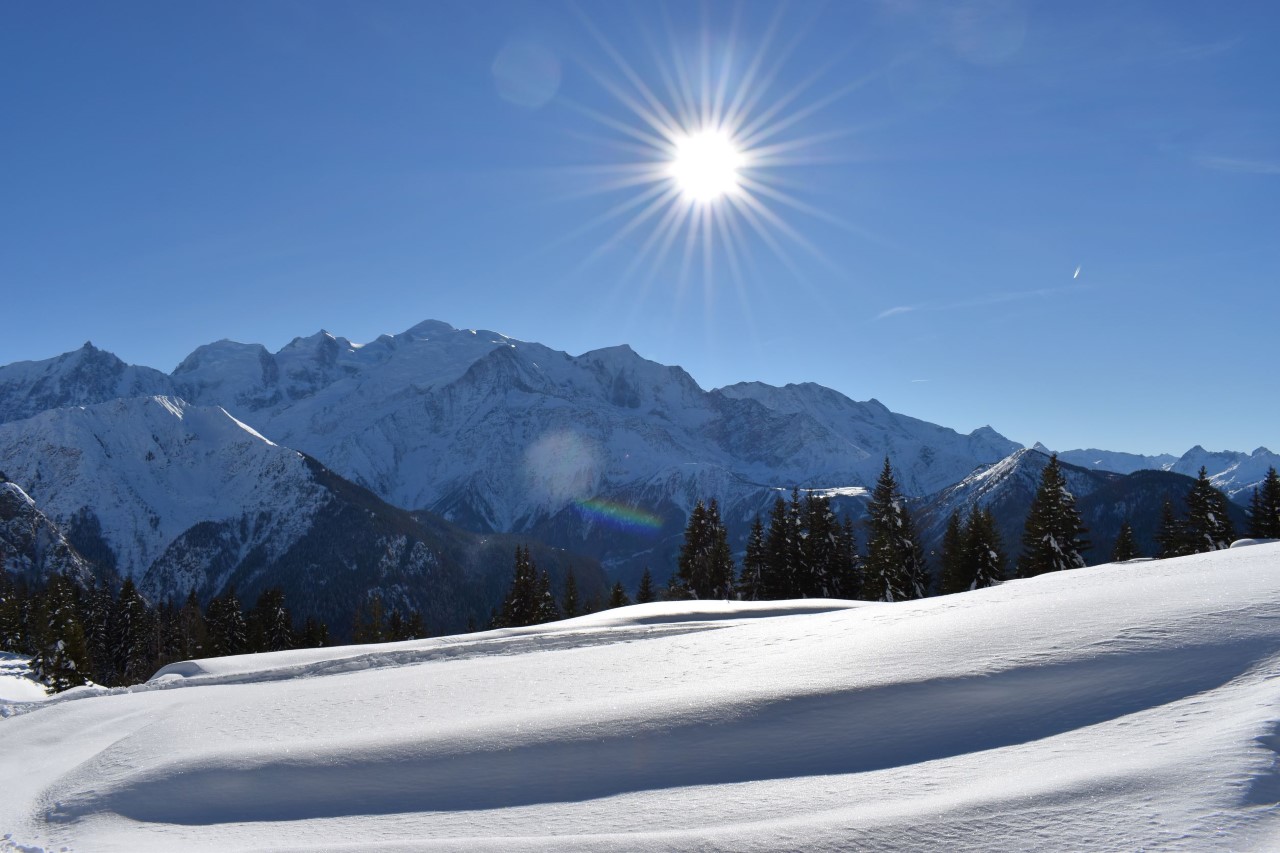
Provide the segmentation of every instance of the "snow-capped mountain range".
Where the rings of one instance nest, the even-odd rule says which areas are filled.
[[[1177,512],[1184,512],[1183,500],[1194,483],[1194,477],[1170,470],[1144,469],[1123,473],[1092,469],[1064,462],[1059,457],[1063,474],[1087,530],[1085,537],[1092,547],[1083,555],[1091,565],[1107,561],[1124,522],[1131,523],[1139,553],[1150,556],[1157,553],[1156,533],[1164,501],[1169,499]],[[958,513],[963,520],[974,507],[992,511],[1008,557],[1012,560],[1020,551],[1023,525],[1050,455],[1038,448],[1021,449],[993,465],[982,466],[967,477],[922,501],[919,509],[921,537],[927,551],[938,551],[951,513]],[[1244,509],[1239,504],[1230,504],[1228,508],[1235,530],[1243,536],[1248,521]]]
[[[221,341],[195,349],[171,374],[129,365],[91,345],[55,358],[0,367],[0,466],[52,519],[71,528],[95,524],[120,569],[165,590],[179,577],[208,591],[276,558],[306,535],[328,495],[311,473],[314,460],[394,507],[439,515],[478,534],[510,532],[596,557],[629,583],[649,564],[659,577],[669,572],[688,511],[696,500],[716,497],[731,523],[742,526],[791,486],[837,491],[856,510],[859,490],[871,485],[888,455],[906,494],[922,499],[1023,449],[988,426],[965,434],[890,411],[874,399],[859,403],[823,386],[744,383],[704,391],[684,370],[646,360],[624,345],[575,355],[490,332],[429,321],[363,345],[323,332],[293,341],[274,354],[259,345]],[[1201,464],[1241,502],[1278,457],[1270,452],[1210,454],[1197,447],[1179,459],[1069,450],[1061,458],[1099,469],[1148,467],[1195,473]],[[187,542],[180,554],[169,554],[175,542],[205,521],[220,525],[217,570]]]

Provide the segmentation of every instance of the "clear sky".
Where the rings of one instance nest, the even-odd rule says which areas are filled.
[[[964,432],[986,423],[1020,442],[1143,452],[1280,447],[1280,294],[1280,4],[1269,2],[832,2],[827,4],[558,2],[298,2],[0,3],[0,363],[54,356],[89,340],[129,361],[169,370],[197,345],[225,337],[277,347],[322,327],[359,343],[429,318],[501,332],[573,353],[626,342],[647,358],[684,367],[706,388],[744,380],[816,382]],[[696,202],[670,165],[684,134],[731,140],[726,195]]]

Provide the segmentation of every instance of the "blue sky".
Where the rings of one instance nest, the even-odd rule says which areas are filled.
[[[744,380],[817,383],[964,431],[987,423],[1019,442],[1146,452],[1280,446],[1280,384],[1276,378],[1280,201],[1280,7],[1271,3],[833,2],[828,4],[555,2],[228,2],[0,5],[0,363],[49,357],[90,340],[130,361],[169,370],[196,345],[225,337],[276,347],[322,327],[360,342],[432,318],[538,341],[574,353],[625,342],[657,362],[682,365],[706,388]],[[665,174],[666,165],[640,140],[655,133],[642,113],[655,101],[680,120],[683,72],[698,103],[705,66],[710,97],[750,105],[741,124],[766,131],[771,149],[743,168],[760,212],[754,226],[728,202],[707,205],[732,241],[674,223],[665,253],[662,210],[628,228],[660,183],[619,186],[622,176]]]

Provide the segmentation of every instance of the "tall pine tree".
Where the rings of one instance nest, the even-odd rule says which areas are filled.
[[[37,610],[38,628],[37,650],[32,665],[38,679],[53,692],[59,692],[85,683],[88,657],[83,630],[76,607],[75,585],[67,576],[54,575],[49,581]]]
[[[563,605],[563,611],[565,618],[573,618],[580,615],[580,603],[576,579],[573,569],[569,567],[566,572],[564,588]]]
[[[729,598],[733,589],[734,571],[732,558],[727,539],[727,532],[721,520],[717,501],[713,498],[707,506],[699,500],[690,516],[679,558],[678,573],[681,583],[698,599]]]
[[[1172,501],[1166,498],[1162,505],[1161,516],[1155,537],[1158,548],[1156,556],[1160,559],[1182,556],[1192,553],[1185,531],[1185,522],[1176,514]]]
[[[1082,536],[1087,532],[1076,509],[1074,496],[1068,491],[1065,479],[1055,453],[1044,469],[1026,521],[1023,538],[1023,550],[1018,566],[1020,577],[1031,577],[1048,572],[1083,567],[1086,563],[1081,553],[1091,546]]]
[[[211,600],[206,615],[206,622],[210,656],[235,655],[245,653],[247,644],[246,626],[241,605],[233,585],[222,595]]]
[[[949,519],[941,544],[941,572],[939,580],[939,593],[945,595],[962,592],[968,589],[970,580],[965,573],[966,564],[965,531],[958,511],[953,511]]]
[[[635,602],[638,604],[650,603],[656,601],[656,594],[650,569],[646,566],[643,572],[637,591]]]
[[[765,580],[767,572],[764,528],[760,517],[756,516],[748,536],[740,575],[738,580],[737,589],[739,599],[747,601],[757,601],[765,598]]]
[[[1270,467],[1267,474],[1260,487],[1254,489],[1249,511],[1249,536],[1253,538],[1280,539],[1280,478],[1275,467]]]
[[[1226,549],[1235,538],[1234,528],[1228,513],[1227,498],[1210,483],[1206,469],[1202,465],[1197,480],[1189,491],[1185,499],[1188,509],[1184,531],[1186,541],[1191,554]]]
[[[998,584],[1006,579],[1006,558],[1003,545],[992,512],[988,509],[980,509],[975,506],[972,510],[964,532],[964,575],[968,583],[967,590],[980,589]]]
[[[921,546],[915,532],[913,521],[894,477],[888,457],[867,507],[868,540],[867,555],[864,565],[864,598],[889,602],[922,598],[926,593],[928,574]]]

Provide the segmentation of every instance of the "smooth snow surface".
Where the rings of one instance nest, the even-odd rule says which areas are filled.
[[[1165,561],[1078,570],[912,603],[786,602],[749,606],[702,602],[644,605],[545,626],[404,643],[189,662],[168,667],[144,688],[8,707],[0,726],[0,848],[93,851],[248,850],[962,850],[1280,850],[1280,543]]]
[[[34,679],[29,660],[23,657],[9,653],[0,652],[0,706],[10,703],[22,703],[45,700],[47,696],[45,687]]]

